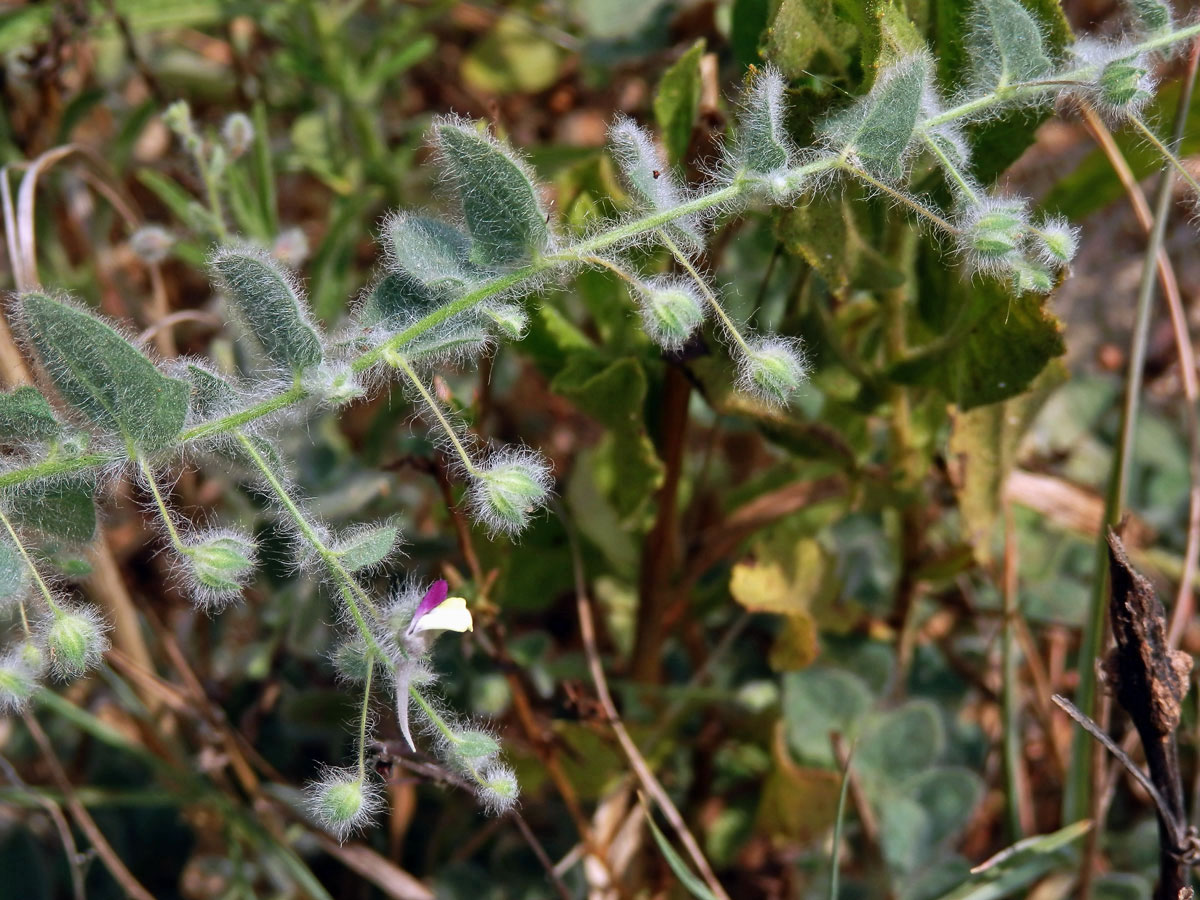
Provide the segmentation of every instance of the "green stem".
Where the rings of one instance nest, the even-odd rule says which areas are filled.
[[[870,175],[867,171],[847,161],[840,163],[840,168],[866,182],[929,221],[949,234],[957,235],[960,231],[947,220],[902,192],[895,189]]]
[[[62,615],[62,611],[32,560],[29,554],[7,515],[0,508],[0,520],[12,540],[53,615],[57,618]],[[24,622],[25,616],[23,603],[21,613]],[[26,621],[25,626],[27,633],[29,627]]]
[[[1162,157],[1188,185],[1200,198],[1200,185],[1177,156],[1146,124],[1141,118],[1135,115],[1130,115],[1129,120],[1135,127],[1158,152]]]
[[[151,468],[144,458],[139,458],[138,462],[143,475],[148,485],[162,520],[166,528],[173,547],[180,553],[185,555],[189,552],[182,540],[173,521],[172,517],[156,482]]]
[[[733,321],[728,315],[707,282],[693,265],[687,256],[669,236],[665,231],[660,230],[657,235],[672,254],[675,259],[691,276],[711,306],[730,336],[746,356],[751,356],[752,352],[746,341]]]
[[[374,658],[369,658],[366,676],[364,680],[363,699],[359,725],[358,755],[359,781],[366,779],[366,745],[368,726],[371,691],[375,662]]]
[[[261,473],[307,542],[312,546],[338,583],[343,597],[355,623],[368,648],[382,659],[387,658],[370,631],[358,600],[362,600],[371,608],[370,600],[340,562],[337,556],[325,543],[281,482],[247,436],[239,432],[233,433]]]
[[[408,361],[400,354],[390,350],[384,356],[385,361],[402,372],[410,382],[447,436],[464,466],[467,473],[473,476],[478,476],[479,472],[453,426],[446,417],[436,399],[432,396]]]
[[[926,132],[922,132],[921,137],[928,150],[938,159],[943,169],[957,184],[962,191],[973,204],[978,202],[978,194],[936,141]]]

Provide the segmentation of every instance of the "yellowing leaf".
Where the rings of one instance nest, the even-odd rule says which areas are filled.
[[[818,839],[834,824],[841,783],[841,773],[832,770],[799,766],[789,757],[780,726],[776,732],[772,753],[775,766],[765,781],[758,811],[758,829],[779,842],[803,845]]]

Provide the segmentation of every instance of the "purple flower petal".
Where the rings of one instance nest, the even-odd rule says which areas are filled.
[[[414,613],[408,629],[410,634],[421,617],[441,605],[446,599],[448,592],[448,585],[445,580],[439,579],[433,583],[422,599]]]

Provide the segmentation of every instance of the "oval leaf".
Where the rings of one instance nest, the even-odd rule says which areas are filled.
[[[169,446],[182,429],[187,411],[189,385],[165,375],[111,327],[90,314],[44,294],[35,292],[22,296],[21,311],[29,340],[50,379],[64,400],[104,430],[120,436],[140,451],[154,451]]]

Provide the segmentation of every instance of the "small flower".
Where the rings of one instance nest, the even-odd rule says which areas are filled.
[[[318,781],[310,783],[305,790],[307,806],[323,828],[329,832],[340,842],[370,823],[381,806],[378,785],[364,780],[357,769],[327,769]]]
[[[448,597],[448,586],[445,580],[437,580],[428,590],[417,607],[405,633],[407,639],[411,639],[424,633],[440,631],[453,631],[461,633],[473,630],[473,620],[464,598],[458,597]]]
[[[43,638],[49,654],[50,669],[59,680],[68,681],[79,677],[98,664],[110,645],[106,633],[108,627],[92,607],[82,606],[74,609],[56,611],[43,625]]]
[[[290,227],[279,233],[274,240],[271,250],[271,255],[280,262],[290,268],[299,268],[307,259],[310,253],[310,246],[305,232],[300,227]]]
[[[668,351],[679,350],[705,318],[705,310],[703,300],[689,283],[680,279],[666,277],[650,279],[640,285],[638,292],[638,303],[645,330],[652,340]]]
[[[550,468],[542,457],[533,451],[507,448],[494,454],[490,460],[480,465],[472,472],[468,499],[475,517],[493,533],[517,534],[527,526],[532,515],[544,502],[550,490],[551,478]]]
[[[21,648],[6,654],[0,661],[0,713],[17,712],[24,708],[38,688],[37,669],[30,665]]]
[[[251,119],[243,112],[234,112],[225,119],[221,132],[222,138],[232,157],[236,159],[241,156],[250,148],[255,136],[255,129]]]
[[[130,238],[130,246],[136,256],[146,263],[159,263],[165,260],[169,254],[175,242],[174,236],[165,228],[156,224],[148,224],[138,229]]]
[[[765,337],[753,338],[748,341],[746,351],[739,359],[739,384],[743,389],[756,394],[769,403],[782,406],[787,405],[808,376],[807,364],[802,350],[797,341],[770,334]]]

